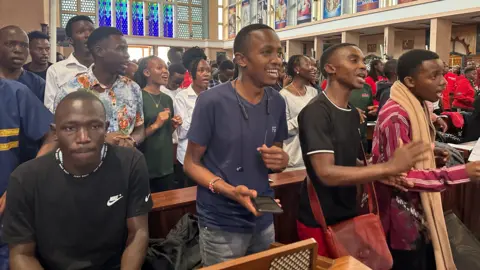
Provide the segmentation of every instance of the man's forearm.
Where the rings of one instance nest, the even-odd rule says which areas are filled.
[[[13,270],[42,270],[44,269],[39,262],[35,256],[21,255],[16,254],[18,255],[10,256],[10,269]]]
[[[128,237],[127,241],[127,245],[125,250],[123,253],[121,261],[121,270],[140,270],[144,262],[148,246],[148,231],[140,229],[133,235]]]
[[[49,132],[45,137],[44,142],[38,152],[36,157],[39,157],[47,154],[57,149],[58,147],[58,143],[54,138],[54,136],[52,132]]]
[[[137,144],[138,145],[142,143],[144,141],[145,137],[145,129],[143,124],[140,126],[135,127],[131,134],[130,133],[131,138],[133,138]]]

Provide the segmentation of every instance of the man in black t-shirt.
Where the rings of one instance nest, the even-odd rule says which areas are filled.
[[[348,102],[352,91],[363,87],[366,75],[365,57],[357,45],[343,43],[329,47],[321,56],[321,67],[323,75],[327,77],[328,83],[325,91],[312,100],[301,112],[298,117],[299,129],[299,137],[307,173],[311,179],[320,201],[327,225],[333,225],[357,216],[356,191],[356,185],[383,179],[391,179],[385,183],[397,186],[412,187],[410,183],[401,178],[396,176],[411,169],[416,162],[420,160],[423,153],[429,150],[429,146],[421,143],[412,143],[398,149],[391,160],[385,164],[362,167],[362,163],[358,159],[360,148],[360,137],[359,130],[360,120],[358,112]],[[311,211],[305,182],[301,192],[300,206],[297,227],[299,238],[304,239],[312,237],[319,243],[318,254],[325,256],[329,256],[323,234]]]
[[[148,213],[153,205],[150,196],[148,173],[146,163],[141,153],[134,149],[105,144],[104,140],[107,128],[105,110],[100,100],[94,95],[85,91],[76,91],[66,96],[60,103],[56,111],[53,129],[58,140],[59,150],[22,164],[10,176],[4,223],[3,239],[10,245],[10,261],[12,269],[99,269],[141,269],[148,244]]]

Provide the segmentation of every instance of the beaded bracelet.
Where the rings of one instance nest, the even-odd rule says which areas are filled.
[[[220,177],[217,177],[213,179],[209,182],[209,190],[213,193],[219,193],[215,191],[214,186],[217,181],[222,180]]]

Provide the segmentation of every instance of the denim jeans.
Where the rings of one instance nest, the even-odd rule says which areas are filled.
[[[200,249],[203,265],[208,266],[255,253],[267,250],[274,241],[275,236],[274,225],[272,224],[262,231],[255,231],[252,233],[240,233],[230,232],[204,227],[200,227]]]

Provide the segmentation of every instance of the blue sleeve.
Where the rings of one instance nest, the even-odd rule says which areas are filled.
[[[17,98],[20,118],[21,124],[21,128],[26,136],[30,139],[36,141],[42,138],[50,129],[50,125],[53,121],[53,115],[33,93],[26,86],[22,86],[17,92]]]
[[[45,91],[46,83],[44,79],[39,77],[38,80],[38,85],[39,97],[42,103],[44,102]]]
[[[205,92],[200,94],[196,101],[195,107],[193,111],[192,118],[189,130],[187,136],[188,140],[203,146],[207,147],[209,143],[213,133],[214,125],[214,106],[213,102]]]
[[[280,109],[279,116],[279,120],[278,125],[277,132],[275,136],[274,142],[281,143],[288,138],[288,126],[286,116],[286,104],[282,97],[278,96],[277,100],[279,100],[275,103],[277,103]]]

